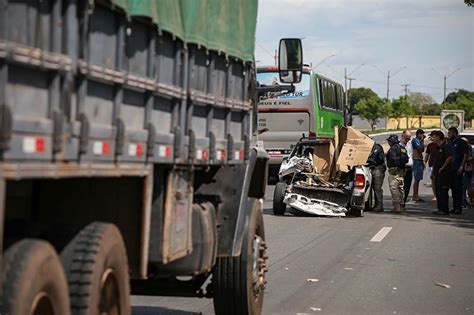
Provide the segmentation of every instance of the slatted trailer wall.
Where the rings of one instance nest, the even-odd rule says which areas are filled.
[[[203,165],[208,164],[229,164],[242,163],[248,157],[250,104],[249,100],[250,64],[195,44],[189,44],[161,29],[147,19],[127,16],[123,10],[107,1],[14,1],[2,0],[3,6],[0,31],[0,102],[2,107],[1,134],[3,159],[7,161],[26,161],[98,163],[170,163]]]

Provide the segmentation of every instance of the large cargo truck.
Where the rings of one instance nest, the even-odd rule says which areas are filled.
[[[257,88],[253,55],[257,9],[257,0],[145,1],[119,0],[0,0],[0,228],[2,255],[1,314],[131,314],[130,293],[157,295],[161,294],[212,297],[217,314],[257,314],[261,312],[267,267],[266,245],[260,200],[265,192],[268,155],[255,147]]]

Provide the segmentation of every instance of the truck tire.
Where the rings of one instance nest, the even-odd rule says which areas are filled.
[[[284,214],[286,210],[286,204],[283,202],[286,191],[287,186],[286,183],[280,182],[278,182],[275,187],[274,191],[273,202],[273,213],[276,215],[284,215]]]
[[[266,263],[266,247],[263,220],[260,203],[255,201],[250,216],[247,230],[243,240],[242,246],[241,255],[237,257],[219,257],[213,274],[214,298],[214,309],[216,314],[227,314],[231,315],[244,314],[261,314],[263,302],[263,298],[266,281],[265,274],[267,270]]]
[[[65,268],[70,290],[71,315],[91,315],[102,314],[127,315],[131,313],[129,276],[128,264],[124,242],[118,229],[114,224],[95,222],[83,228],[65,248],[61,254],[61,258]]]
[[[66,278],[61,262],[54,248],[48,243],[41,240],[25,239],[11,246],[4,254],[3,277],[3,292],[1,314],[18,315],[28,314],[39,315],[66,315],[70,314],[68,290]]]

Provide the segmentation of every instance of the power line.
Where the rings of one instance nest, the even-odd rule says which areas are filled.
[[[269,52],[263,45],[258,42],[256,42],[257,45],[261,47],[263,51],[267,53],[268,55],[272,57],[273,60],[274,56],[273,53]]]

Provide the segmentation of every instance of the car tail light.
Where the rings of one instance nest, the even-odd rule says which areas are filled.
[[[365,176],[362,174],[356,174],[355,183],[355,188],[359,189],[363,189],[365,186]]]

